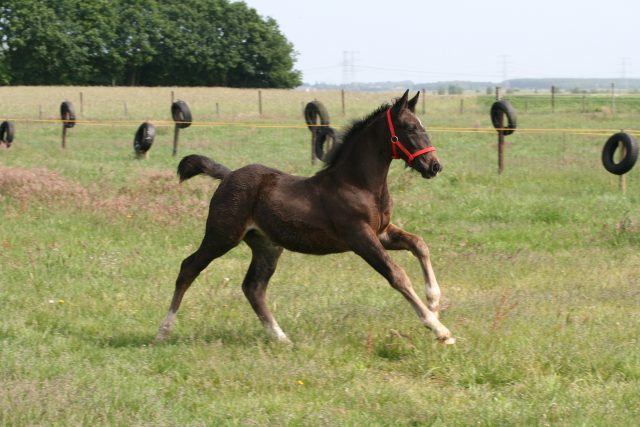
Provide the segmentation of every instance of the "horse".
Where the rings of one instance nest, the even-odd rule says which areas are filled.
[[[355,122],[343,132],[342,142],[328,158],[325,167],[310,177],[294,176],[260,164],[250,164],[233,171],[205,156],[195,154],[184,157],[178,165],[178,174],[181,182],[203,173],[221,182],[211,198],[204,237],[198,249],[182,261],[168,312],[160,326],[153,343],[159,343],[169,335],[185,292],[204,268],[243,241],[251,248],[252,258],[242,285],[243,292],[268,334],[280,342],[291,343],[268,308],[266,301],[267,286],[284,249],[302,253],[319,255],[352,251],[361,257],[410,303],[422,323],[444,344],[455,344],[455,338],[439,319],[441,292],[430,259],[428,246],[421,237],[408,233],[391,222],[392,202],[387,183],[387,177],[392,159],[400,159],[426,179],[434,178],[443,168],[425,129],[415,113],[419,92],[409,101],[407,91],[393,103],[383,104],[364,119]],[[408,250],[418,259],[422,270],[426,294],[426,305],[417,295],[407,274],[390,257],[386,250]]]

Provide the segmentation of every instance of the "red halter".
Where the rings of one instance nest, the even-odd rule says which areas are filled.
[[[436,148],[432,146],[424,148],[413,153],[413,154],[408,151],[402,144],[399,140],[395,132],[391,117],[390,108],[386,112],[389,127],[391,135],[391,140],[393,156],[393,159],[401,159],[397,152],[396,147],[402,151],[407,157],[407,161],[410,166],[414,158],[419,156],[436,150]]]

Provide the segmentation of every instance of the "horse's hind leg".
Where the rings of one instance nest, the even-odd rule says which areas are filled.
[[[379,236],[381,242],[386,249],[391,250],[409,250],[418,260],[423,272],[428,309],[438,316],[440,309],[440,303],[441,291],[435,276],[433,268],[430,261],[429,249],[423,239],[419,236],[411,234],[392,224],[391,223],[385,232]]]
[[[250,246],[252,253],[252,260],[243,282],[242,287],[244,293],[259,319],[269,334],[275,337],[279,342],[291,343],[280,327],[266,304],[266,292],[269,280],[275,271],[278,260],[282,252],[282,248],[275,245],[269,240],[255,231],[251,231],[245,235],[244,241]]]
[[[183,260],[176,282],[174,294],[167,314],[160,326],[154,341],[156,343],[163,341],[168,335],[173,326],[176,316],[184,295],[190,286],[204,268],[206,268],[212,260],[221,256],[236,245],[232,243],[220,245],[211,244],[211,239],[206,235],[200,247],[192,254]]]

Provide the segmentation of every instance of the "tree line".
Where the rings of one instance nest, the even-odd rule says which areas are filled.
[[[182,0],[175,2],[156,0],[3,0],[0,4],[0,84],[23,85],[148,85],[259,87],[289,88],[301,85],[301,73],[293,68],[296,54],[292,45],[280,31],[274,18],[264,18],[243,2],[231,2],[227,0]]]

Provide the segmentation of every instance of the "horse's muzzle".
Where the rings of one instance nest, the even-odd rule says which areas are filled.
[[[430,172],[435,176],[436,175],[443,170],[443,166],[437,161],[435,161],[431,164],[430,168]]]

